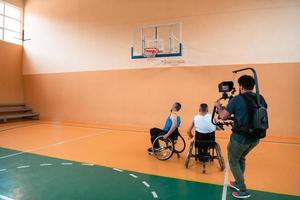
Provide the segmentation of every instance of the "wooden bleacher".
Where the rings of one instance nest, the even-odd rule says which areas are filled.
[[[39,119],[39,114],[32,111],[32,109],[28,107],[24,104],[0,104],[0,123],[3,122],[7,122],[8,120],[23,119]]]

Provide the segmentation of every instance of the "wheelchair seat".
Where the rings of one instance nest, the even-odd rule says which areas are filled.
[[[191,157],[194,157],[196,161],[198,161],[202,163],[203,168],[202,172],[206,174],[206,163],[209,162],[213,162],[216,158],[219,162],[219,164],[222,171],[224,170],[224,161],[219,144],[215,142],[215,138],[213,137],[208,140],[199,139],[199,137],[196,137],[194,141],[191,143],[190,147],[185,163],[186,168],[188,168],[189,161]],[[193,148],[195,153],[193,155]],[[216,151],[216,156],[215,154]]]

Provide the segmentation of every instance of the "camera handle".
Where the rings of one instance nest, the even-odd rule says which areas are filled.
[[[215,124],[213,125],[218,126],[218,122],[217,124],[214,119],[215,119],[215,115],[217,111],[217,109],[215,105],[214,107],[211,120],[212,124]],[[225,129],[223,127],[219,127],[223,130]]]

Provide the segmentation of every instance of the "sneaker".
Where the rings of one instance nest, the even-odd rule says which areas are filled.
[[[239,189],[237,184],[235,183],[237,182],[231,181],[230,181],[228,185],[229,187],[237,191],[240,191],[240,189]]]
[[[244,199],[252,197],[251,196],[249,192],[247,191],[241,191],[237,192],[234,192],[233,191],[232,196],[239,199]]]

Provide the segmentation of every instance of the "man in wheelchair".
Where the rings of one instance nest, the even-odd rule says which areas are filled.
[[[172,105],[171,110],[171,112],[167,118],[163,129],[156,128],[152,128],[150,131],[151,138],[150,139],[153,146],[153,149],[152,147],[148,148],[148,152],[151,153],[156,152],[154,151],[159,151],[160,149],[159,143],[157,142],[153,144],[153,143],[158,136],[163,136],[164,139],[168,139],[166,138],[170,137],[170,139],[177,139],[177,138],[179,134],[178,129],[181,123],[180,115],[179,117],[177,114],[181,108],[181,104],[177,102],[176,102]]]
[[[199,113],[194,117],[189,126],[188,131],[188,135],[191,140],[194,137],[192,133],[192,129],[195,128],[195,139],[194,143],[192,142],[185,164],[187,168],[190,157],[195,157],[196,160],[203,162],[203,171],[205,174],[205,162],[212,161],[214,159],[218,159],[220,164],[222,171],[224,167],[224,162],[221,153],[219,145],[215,141],[215,131],[220,129],[214,125],[211,120],[212,116],[208,111],[208,106],[206,103],[202,103],[199,108]],[[214,153],[215,148],[218,153],[215,157]],[[195,146],[195,154],[192,154],[193,148]]]
[[[196,137],[196,140],[203,141],[215,141],[215,135],[216,127],[211,121],[211,117],[212,117],[210,113],[208,113],[208,106],[206,103],[202,103],[199,108],[199,113],[194,117],[189,126],[188,131],[188,135],[191,140],[193,137],[192,130],[195,126]]]

